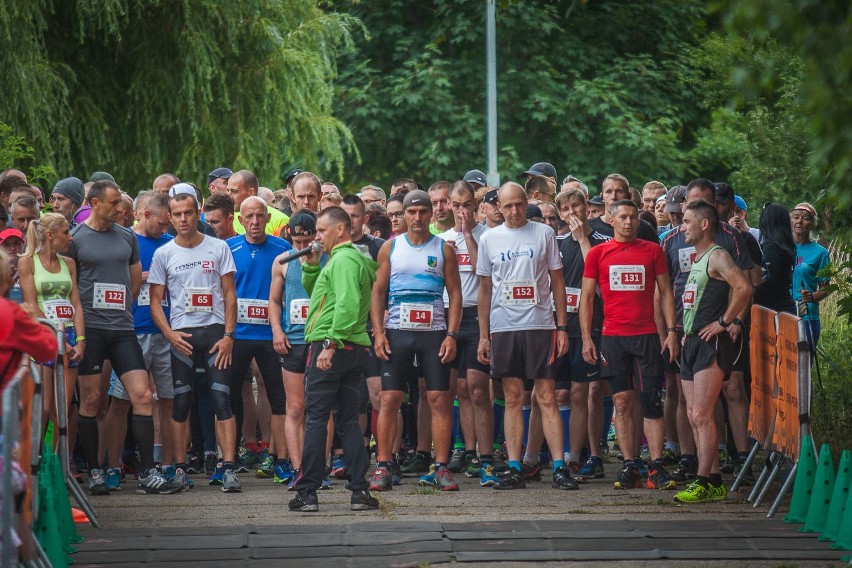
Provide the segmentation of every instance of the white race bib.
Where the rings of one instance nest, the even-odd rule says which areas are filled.
[[[213,296],[212,287],[199,287],[197,288],[184,288],[184,311],[188,313],[193,312],[198,312],[213,313]]]
[[[307,298],[303,299],[295,299],[291,301],[289,313],[290,323],[294,325],[306,324],[308,311],[310,302],[310,299]]]
[[[126,309],[125,301],[127,293],[126,287],[122,284],[94,283],[93,307],[97,309],[124,310]]]
[[[682,298],[683,306],[684,310],[690,310],[694,309],[695,305],[696,296],[698,285],[695,283],[687,283],[685,286],[685,290]]]
[[[514,281],[512,282],[504,282],[502,286],[502,302],[507,305],[536,305],[538,300],[537,295],[537,289],[534,281]]]
[[[570,313],[574,313],[578,312],[580,299],[581,289],[577,288],[565,287],[566,299],[566,311]]]
[[[433,319],[433,305],[424,303],[402,303],[400,306],[400,329],[413,330],[431,330]]]
[[[144,282],[141,286],[139,294],[137,298],[137,306],[150,306],[150,284]]]
[[[610,289],[614,291],[641,291],[645,290],[645,267],[641,265],[611,265],[609,271],[609,277]]]
[[[456,254],[458,265],[459,272],[468,272],[473,270],[470,254],[466,253],[457,252]]]
[[[269,321],[268,312],[268,301],[255,299],[244,299],[240,298],[238,301],[238,315],[237,322],[243,324],[268,325]]]
[[[695,259],[697,253],[695,247],[687,247],[679,250],[678,253],[679,261],[679,265],[681,272],[686,273],[690,271]]]
[[[74,314],[74,309],[70,301],[66,299],[56,299],[52,300],[45,300],[43,303],[43,311],[46,317],[53,322],[68,325],[72,323]]]

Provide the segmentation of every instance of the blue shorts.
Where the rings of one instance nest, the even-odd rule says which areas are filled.
[[[72,347],[77,345],[76,339],[77,335],[73,325],[65,326],[65,333],[66,343]],[[67,363],[68,368],[77,368],[81,362],[68,360]],[[55,360],[51,360],[40,363],[49,368],[54,368]]]

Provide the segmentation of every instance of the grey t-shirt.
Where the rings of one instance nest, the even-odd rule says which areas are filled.
[[[132,309],[131,281],[129,267],[140,260],[138,243],[134,233],[115,224],[105,231],[94,230],[85,223],[81,223],[72,230],[73,239],[69,247],[68,255],[77,263],[79,293],[84,312],[84,320],[87,328],[134,331],[134,323]]]

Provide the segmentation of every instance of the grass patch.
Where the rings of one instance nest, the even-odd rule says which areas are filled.
[[[419,487],[414,489],[413,493],[417,495],[437,495],[441,492],[438,489],[429,487]]]
[[[397,505],[389,501],[381,495],[376,495],[379,502],[379,509],[385,519],[393,521],[398,520],[395,511]]]

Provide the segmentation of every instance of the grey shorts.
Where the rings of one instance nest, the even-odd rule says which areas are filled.
[[[170,352],[170,344],[162,334],[137,334],[136,337],[142,350],[145,366],[154,382],[154,390],[158,399],[174,399],[174,388],[172,376]],[[124,400],[129,400],[129,396],[120,380],[113,374],[110,383],[109,395]]]

